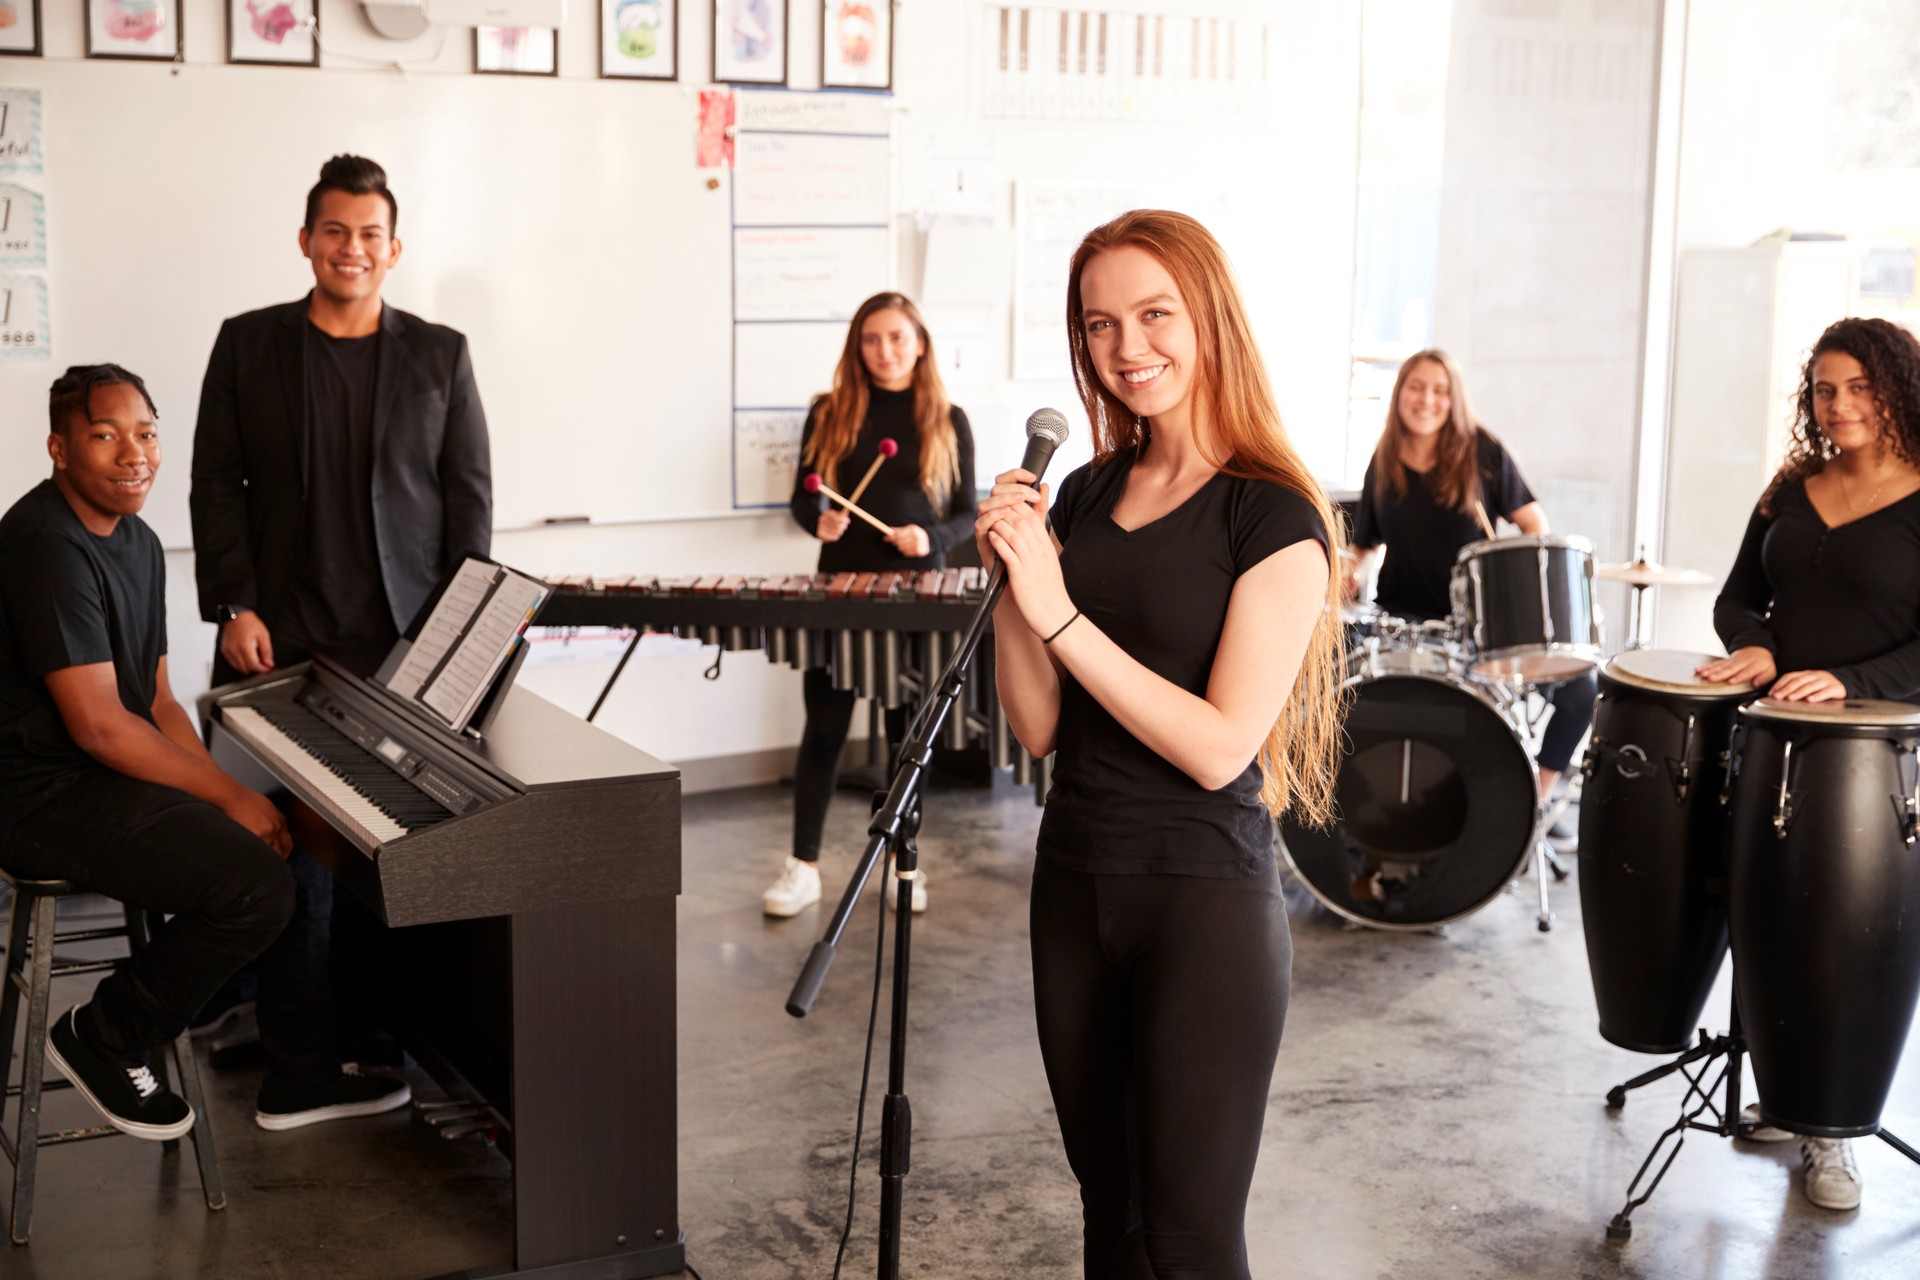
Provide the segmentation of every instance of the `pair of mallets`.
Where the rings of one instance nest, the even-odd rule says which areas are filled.
[[[821,476],[816,473],[809,474],[803,483],[806,492],[823,494],[877,530],[884,536],[891,536],[894,530],[857,505],[857,500],[868,486],[884,461],[898,454],[898,443],[889,437],[879,440],[877,455],[851,496],[843,496],[825,484]]]

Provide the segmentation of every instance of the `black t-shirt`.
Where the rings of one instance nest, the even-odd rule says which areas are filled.
[[[1850,697],[1920,702],[1920,492],[1857,519],[1830,529],[1809,501],[1803,482],[1794,482],[1776,493],[1771,517],[1755,509],[1733,567],[1714,606],[1714,627],[1729,651],[1754,644],[1774,651],[1777,671],[1827,670],[1843,683]]]
[[[0,519],[0,826],[67,779],[100,767],[72,740],[44,680],[51,672],[110,661],[114,664],[122,705],[151,723],[158,664],[166,649],[163,552],[158,538],[138,516],[123,516],[110,536],[89,533],[51,478],[28,492]]]
[[[974,473],[974,446],[967,417],[957,405],[949,410],[956,435],[959,472],[948,497],[946,513],[936,513],[920,482],[920,440],[914,418],[913,391],[890,391],[872,387],[867,415],[850,454],[838,464],[832,488],[849,498],[879,453],[879,441],[892,437],[899,453],[885,461],[857,502],[861,508],[892,528],[916,524],[929,532],[930,555],[918,558],[905,557],[860,518],[854,516],[845,534],[834,542],[821,544],[818,572],[896,572],[942,568],[947,550],[971,536],[977,511]],[[808,493],[803,484],[814,468],[804,461],[804,450],[812,436],[825,400],[817,401],[806,419],[790,508],[797,523],[811,535],[816,531],[820,512],[830,507],[843,510],[823,495]]]
[[[1355,548],[1387,547],[1377,580],[1376,603],[1390,613],[1417,619],[1439,618],[1451,614],[1450,582],[1459,549],[1486,536],[1472,508],[1463,511],[1442,504],[1436,496],[1432,473],[1415,471],[1396,461],[1406,483],[1406,492],[1396,497],[1390,491],[1384,499],[1376,492],[1376,464],[1370,463],[1365,474],[1352,538]],[[1491,516],[1509,517],[1535,499],[1509,453],[1497,439],[1484,430],[1479,432],[1478,453],[1482,499]]]
[[[1123,530],[1110,518],[1135,460],[1131,452],[1074,470],[1061,485],[1052,510],[1053,530],[1063,543],[1062,572],[1074,604],[1132,658],[1184,690],[1204,698],[1232,592],[1238,577],[1281,549],[1310,538],[1327,546],[1328,533],[1309,499],[1273,483],[1217,474],[1174,511],[1135,530]],[[1272,866],[1271,816],[1260,798],[1262,775],[1256,760],[1228,786],[1210,792],[1132,735],[1071,676],[1063,674],[1056,761],[1038,840],[1039,855],[1059,867],[1098,874],[1181,874],[1223,878],[1262,874]]]
[[[286,607],[274,628],[275,660],[282,664],[316,651],[329,654],[363,675],[376,669],[397,638],[381,572],[372,511],[373,425],[380,337],[333,338],[310,323],[306,327],[306,374],[308,402],[306,525],[303,549],[293,575]]]

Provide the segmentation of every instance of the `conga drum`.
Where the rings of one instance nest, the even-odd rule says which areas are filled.
[[[1602,1037],[1617,1046],[1645,1053],[1672,1054],[1687,1049],[1727,951],[1726,870],[1728,820],[1722,799],[1726,766],[1723,758],[1740,701],[1751,696],[1749,687],[1707,682],[1693,673],[1713,656],[1690,652],[1640,649],[1617,653],[1601,670],[1593,730],[1585,760],[1579,827],[1579,882],[1588,954]]]
[[[1733,753],[1729,915],[1736,995],[1766,1123],[1815,1137],[1844,1138],[1876,1134],[1920,993],[1920,713],[1920,706],[1880,701],[1804,703],[1763,700],[1742,708]]]

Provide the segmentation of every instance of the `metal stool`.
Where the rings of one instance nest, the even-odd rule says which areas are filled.
[[[51,984],[56,977],[111,970],[116,961],[57,961],[56,944],[124,937],[135,954],[146,944],[149,931],[148,912],[123,905],[124,925],[56,932],[57,900],[87,892],[70,882],[26,879],[0,871],[0,876],[13,890],[4,975],[0,988],[0,1040],[6,1054],[5,1095],[0,1100],[0,1148],[14,1167],[10,1220],[10,1236],[15,1245],[28,1243],[35,1187],[37,1150],[45,1146],[122,1134],[108,1124],[41,1134],[40,1105],[43,1091],[73,1087],[65,1078],[44,1079]],[[156,1054],[151,1069],[163,1088],[171,1088],[165,1059],[170,1055],[181,1085],[181,1095],[196,1115],[190,1131],[208,1210],[224,1209],[226,1202],[219,1176],[212,1135],[189,1036],[184,1029],[163,1054]],[[22,1072],[17,1083],[12,1072],[12,1048],[23,993],[28,1001]],[[4,1124],[6,1100],[18,1098],[16,1121],[10,1133]],[[168,1151],[178,1151],[178,1139],[163,1143]]]

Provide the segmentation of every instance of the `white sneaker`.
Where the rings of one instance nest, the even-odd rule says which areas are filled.
[[[1783,1142],[1799,1136],[1784,1129],[1766,1124],[1762,1117],[1758,1102],[1747,1104],[1740,1114],[1740,1122],[1743,1127],[1735,1135],[1746,1140],[1764,1143]]]
[[[911,909],[913,914],[918,915],[926,911],[928,902],[926,883],[926,874],[924,870],[916,869],[912,876]],[[886,900],[890,909],[897,909],[897,882],[894,859],[890,858],[886,867],[885,884]]]
[[[1804,1162],[1806,1198],[1817,1207],[1839,1211],[1857,1210],[1861,1200],[1861,1178],[1848,1140],[1804,1138],[1801,1145]]]
[[[816,864],[789,856],[780,875],[763,894],[763,910],[765,915],[777,918],[790,918],[822,897],[820,873]]]

